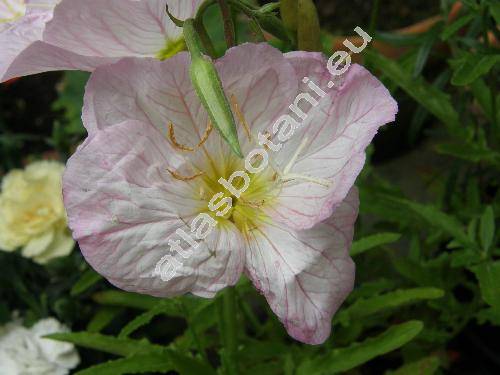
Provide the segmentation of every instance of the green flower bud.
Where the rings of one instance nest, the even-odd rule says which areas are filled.
[[[240,1],[230,1],[231,5],[237,9],[244,13],[249,17],[255,20],[260,26],[264,30],[275,36],[280,39],[285,41],[290,42],[290,38],[288,33],[282,21],[275,15],[273,11],[275,7],[274,5],[269,5],[258,8],[244,2]]]
[[[297,30],[298,8],[298,0],[280,0],[280,11],[283,22],[286,27],[294,36]]]
[[[196,31],[193,19],[189,19],[184,22],[183,28],[185,41],[191,56],[190,77],[199,98],[205,109],[206,109],[213,124],[232,149],[235,154],[242,158],[243,156],[238,139],[236,124],[231,109],[229,102],[223,90],[222,84],[214,65],[210,58],[203,55],[198,35]]]
[[[297,24],[298,46],[299,49],[305,51],[321,51],[322,49],[320,36],[321,34],[319,19],[316,7],[313,0],[298,0],[298,13]]]

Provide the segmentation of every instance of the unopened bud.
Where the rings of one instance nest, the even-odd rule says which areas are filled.
[[[281,17],[286,28],[290,32],[294,35],[297,31],[298,7],[298,0],[280,0],[280,9]]]
[[[231,109],[229,102],[223,90],[222,84],[214,65],[210,58],[202,54],[201,45],[194,24],[194,20],[189,19],[184,22],[183,28],[186,44],[191,55],[191,65],[189,70],[192,83],[201,102],[208,113],[213,124],[229,145],[234,153],[242,158],[243,156],[238,139],[236,124]]]
[[[307,51],[321,51],[321,40],[320,38],[321,32],[318,13],[313,0],[298,0],[298,13],[297,24],[298,46],[300,50]]]

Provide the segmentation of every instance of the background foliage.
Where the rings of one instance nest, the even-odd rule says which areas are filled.
[[[500,210],[499,188],[500,142],[500,97],[497,93],[500,55],[492,36],[499,40],[500,2],[492,0],[462,0],[459,10],[453,1],[364,1],[337,2],[316,1],[324,30],[325,53],[331,54],[335,35],[347,34],[358,24],[397,53],[383,55],[380,48],[370,48],[364,55],[364,64],[388,86],[401,107],[396,123],[387,126],[377,137],[368,162],[358,183],[361,193],[361,207],[352,254],[357,264],[357,286],[334,319],[333,335],[325,345],[314,347],[292,341],[248,280],[242,279],[236,289],[239,304],[237,313],[239,348],[236,358],[229,358],[224,349],[225,325],[220,299],[205,300],[187,296],[166,301],[116,290],[87,266],[78,251],[43,268],[15,254],[0,253],[0,324],[9,321],[13,310],[21,311],[27,325],[44,316],[54,316],[72,327],[72,333],[56,335],[52,338],[78,344],[82,359],[78,374],[115,374],[177,371],[182,374],[210,374],[236,368],[240,374],[332,374],[348,372],[354,374],[497,374],[500,369],[500,250],[495,222]],[[87,73],[70,72],[46,74],[22,79],[0,86],[1,172],[5,172],[36,158],[67,159],[86,134],[79,119]],[[204,20],[220,54],[225,47],[219,12],[214,9]],[[389,31],[434,15],[441,15],[431,27],[418,34],[405,34]],[[255,24],[242,16],[236,24],[241,41],[256,38]],[[286,50],[289,46],[276,44]]]

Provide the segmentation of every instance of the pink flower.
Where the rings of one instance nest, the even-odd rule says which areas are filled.
[[[121,289],[165,297],[189,293],[210,298],[223,287],[236,284],[243,271],[264,296],[291,336],[306,343],[316,344],[324,342],[330,334],[332,317],[353,287],[354,265],[348,253],[358,210],[358,196],[353,184],[365,161],[365,150],[380,126],[394,120],[397,105],[383,85],[360,65],[353,65],[331,90],[325,88],[331,77],[325,59],[318,53],[295,52],[284,54],[265,44],[246,44],[231,49],[215,63],[227,93],[233,100],[243,154],[260,149],[261,157],[247,158],[255,168],[265,165],[260,173],[250,173],[244,160],[238,159],[216,133],[210,135],[207,115],[197,98],[188,75],[189,55],[183,52],[164,62],[148,59],[124,59],[116,64],[97,68],[87,86],[83,117],[89,136],[69,161],[63,181],[64,200],[73,234],[88,262],[111,282]],[[297,103],[307,117],[295,130],[285,127],[287,116],[299,122],[299,118],[289,107],[302,92],[318,100],[315,107],[304,99]],[[178,267],[174,276],[163,280],[157,269],[159,262],[169,253],[176,260],[169,265]],[[322,98],[308,86],[312,81],[325,90]],[[237,171],[246,173],[249,181],[246,191],[244,178],[230,178]],[[217,180],[222,177],[233,184],[233,194]],[[268,167],[264,163],[264,151],[269,157]],[[189,249],[193,238],[198,245]]]
[[[148,57],[167,58],[183,49],[182,29],[176,27],[166,14],[165,7],[168,2],[171,13],[182,19],[193,17],[203,0],[34,0],[0,0],[0,83],[14,77],[61,69],[91,71],[100,65],[115,62],[124,57]]]

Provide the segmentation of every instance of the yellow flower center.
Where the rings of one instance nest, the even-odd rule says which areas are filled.
[[[178,39],[180,40],[174,41],[168,41],[163,49],[157,53],[156,58],[157,58],[162,61],[172,57],[176,54],[182,51],[186,51],[186,46],[185,42],[183,38]]]
[[[219,225],[224,225],[224,223],[231,222],[245,235],[262,224],[269,220],[265,212],[265,208],[272,206],[275,201],[280,189],[280,185],[275,172],[271,167],[268,167],[262,172],[255,174],[248,173],[245,169],[244,162],[236,158],[231,158],[215,166],[211,161],[207,161],[207,165],[203,169],[203,175],[196,179],[198,198],[204,202],[204,208],[200,211],[208,214],[217,221]],[[231,206],[223,216],[218,216],[217,213],[223,210],[213,211],[209,209],[209,203],[217,193],[223,193],[225,197],[230,198],[232,203]],[[241,192],[239,196],[233,194],[224,187],[219,181],[220,178],[230,182],[236,191]],[[235,172],[245,174],[248,180],[238,175],[231,180],[231,177]]]
[[[330,182],[326,180],[292,172],[292,168],[308,142],[309,138],[305,137],[290,159],[288,163],[282,170],[273,164],[269,149],[257,144],[249,125],[240,109],[235,97],[231,94],[231,102],[234,112],[251,144],[255,144],[256,148],[248,154],[244,161],[230,154],[226,154],[221,150],[211,150],[211,155],[205,144],[214,128],[209,120],[205,131],[197,145],[188,145],[180,143],[175,135],[174,124],[169,124],[168,138],[173,147],[184,153],[193,153],[202,152],[202,158],[196,158],[197,162],[186,160],[189,172],[185,174],[169,169],[168,172],[176,179],[190,184],[194,189],[194,199],[200,202],[197,214],[208,215],[219,225],[230,222],[234,224],[246,238],[263,223],[270,222],[267,212],[276,201],[284,185],[296,181],[305,181],[327,187],[331,186]]]
[[[7,23],[15,21],[20,18],[24,16],[26,12],[26,6],[23,0],[0,0],[0,23]]]

